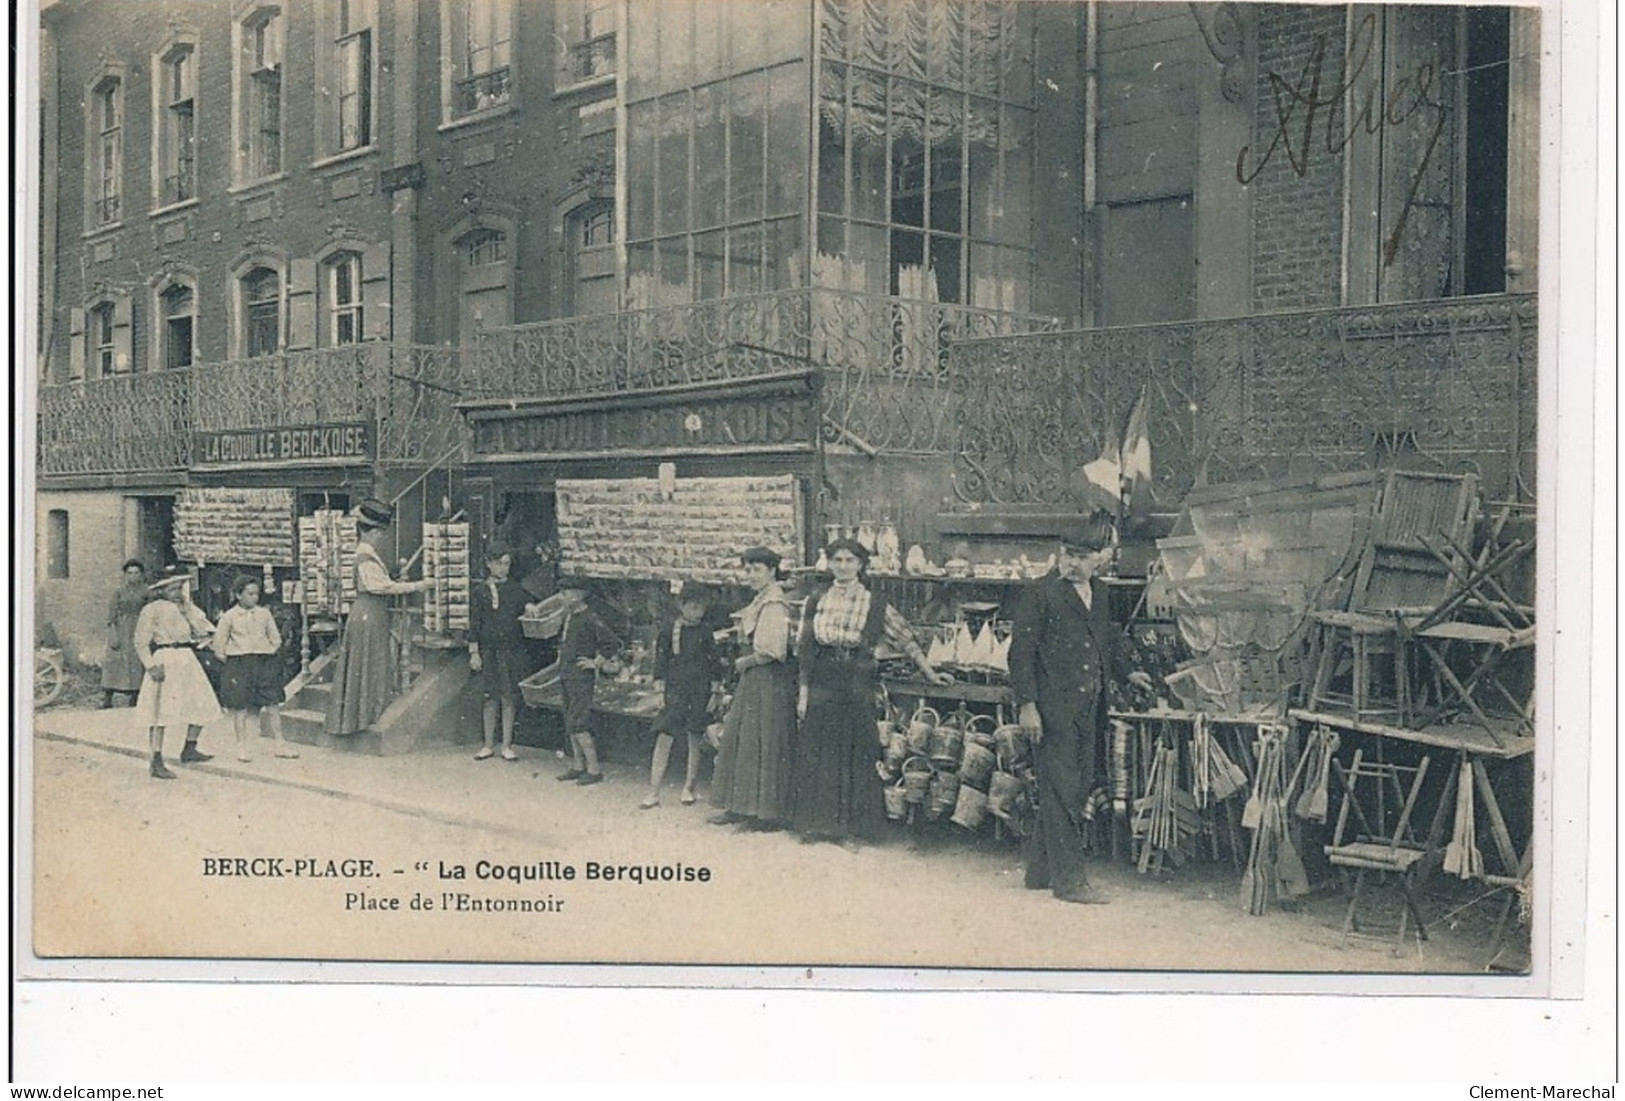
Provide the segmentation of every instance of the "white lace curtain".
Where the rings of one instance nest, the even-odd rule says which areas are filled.
[[[972,0],[968,4],[941,0],[822,0],[820,8],[820,43],[826,60],[847,61],[851,96],[850,126],[854,138],[883,138],[887,130],[887,74],[901,79],[890,82],[891,130],[929,145],[962,132],[973,142],[997,145],[997,111],[967,107],[964,95],[939,93],[944,89],[997,100],[1001,94],[1001,71],[1007,65],[1029,63],[1018,32],[1015,4],[999,0]],[[839,70],[826,65],[821,75],[821,108],[832,125],[839,126],[845,98]],[[928,84],[940,94],[927,96]]]

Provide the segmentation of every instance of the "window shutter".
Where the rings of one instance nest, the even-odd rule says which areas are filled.
[[[115,299],[113,306],[113,327],[114,373],[128,373],[134,370],[133,325],[133,310],[131,297],[126,295]]]
[[[85,377],[86,350],[86,310],[77,307],[70,310],[69,338],[69,381],[79,381]]]
[[[361,257],[362,280],[361,292],[364,311],[362,339],[386,341],[392,339],[391,276],[391,246],[387,241],[365,247]]]
[[[316,265],[313,259],[293,259],[288,284],[288,327],[287,348],[291,351],[309,349],[316,345]]]

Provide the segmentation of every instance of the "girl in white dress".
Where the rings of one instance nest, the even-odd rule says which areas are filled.
[[[145,671],[135,708],[138,721],[148,728],[151,759],[148,773],[156,779],[172,779],[176,776],[163,762],[163,739],[167,726],[184,723],[186,727],[185,743],[179,759],[183,764],[209,761],[213,755],[200,752],[197,743],[203,727],[221,714],[216,696],[195,654],[196,645],[207,642],[214,630],[209,620],[189,599],[187,575],[175,573],[149,586],[155,598],[140,613],[132,636],[136,654]]]

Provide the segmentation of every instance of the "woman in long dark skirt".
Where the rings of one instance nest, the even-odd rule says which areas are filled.
[[[428,591],[433,581],[397,581],[392,579],[378,549],[394,520],[393,508],[379,501],[367,498],[352,511],[359,531],[355,563],[356,594],[340,641],[325,729],[332,736],[351,736],[372,726],[397,694],[397,646],[390,629],[388,597]]]
[[[859,839],[875,839],[884,820],[881,784],[875,765],[881,755],[876,734],[878,674],[876,650],[882,641],[911,658],[931,684],[948,684],[953,677],[936,670],[916,643],[907,622],[888,603],[876,597],[861,580],[870,552],[854,539],[831,542],[825,553],[835,581],[827,590],[809,600],[802,614],[799,649],[800,681],[797,710],[802,722],[795,753],[793,826],[805,841],[831,840],[853,849]]]
[[[747,581],[756,591],[755,599],[736,615],[742,652],[733,665],[740,678],[726,717],[714,773],[711,801],[720,811],[709,819],[714,825],[750,821],[762,826],[776,826],[789,820],[792,739],[794,735],[794,677],[788,665],[790,629],[789,606],[776,578],[781,556],[766,547],[754,547],[743,555]]]

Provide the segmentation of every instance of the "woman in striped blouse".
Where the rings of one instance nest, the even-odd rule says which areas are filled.
[[[834,580],[826,591],[809,599],[802,615],[799,646],[800,678],[797,711],[802,723],[794,758],[794,826],[805,841],[832,840],[854,849],[858,839],[874,839],[884,821],[881,785],[875,764],[880,755],[876,734],[878,675],[877,648],[883,641],[912,659],[926,678],[934,684],[952,683],[951,675],[937,671],[915,641],[906,620],[884,600],[875,596],[862,580],[870,552],[857,540],[843,539],[831,543],[825,551]]]

